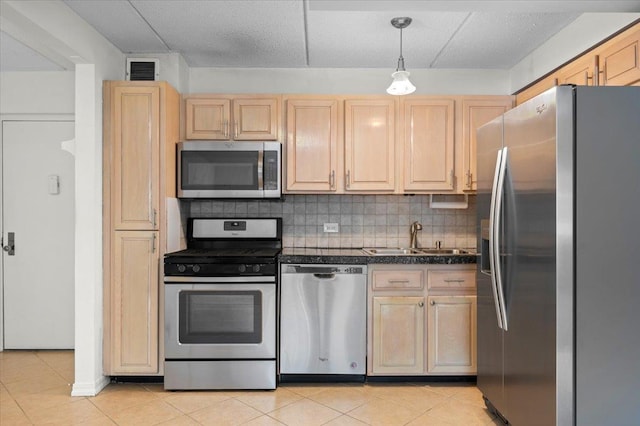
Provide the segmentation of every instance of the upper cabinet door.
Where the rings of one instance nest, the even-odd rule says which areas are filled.
[[[395,153],[395,115],[396,101],[392,99],[370,99],[366,100],[345,100],[345,154],[344,183],[346,191],[366,191],[393,192],[395,188]]]
[[[403,101],[402,115],[404,120],[404,192],[417,191],[452,191],[455,187],[454,162],[454,101],[449,99],[411,99]]]
[[[279,97],[234,98],[230,96],[221,95],[217,97],[202,96],[185,99],[185,130],[186,138],[192,140],[277,140],[279,123]]]
[[[599,85],[611,86],[640,85],[640,29],[621,40],[616,42],[599,53],[599,63],[601,74]]]
[[[580,58],[563,67],[557,72],[558,80],[558,84],[572,84],[580,86],[591,86],[595,85],[594,79],[595,71],[597,64],[597,57],[587,56]]]
[[[185,130],[187,139],[222,140],[226,140],[230,139],[230,129],[230,99],[206,98],[190,98],[185,100]]]
[[[115,86],[113,90],[113,157],[112,164],[113,188],[112,192],[113,228],[117,230],[158,230],[159,188],[159,147],[160,87],[137,87]]]
[[[462,101],[463,119],[462,128],[463,136],[462,146],[463,156],[463,164],[462,175],[463,181],[461,186],[464,191],[477,191],[477,166],[476,162],[477,142],[477,132],[478,128],[504,113],[512,107],[512,97],[503,97],[496,99],[466,99]]]
[[[263,99],[233,99],[233,125],[231,138],[235,140],[278,140],[279,115],[278,106],[279,102],[277,98],[267,98]]]
[[[287,180],[286,189],[290,191],[309,191],[334,192],[337,188],[337,182],[342,173],[337,176],[338,136],[338,100],[287,100]]]

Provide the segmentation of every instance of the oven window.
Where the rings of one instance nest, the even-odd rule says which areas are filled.
[[[260,343],[262,339],[262,293],[258,291],[192,291],[186,290],[179,293],[179,342],[193,344]]]
[[[183,190],[258,190],[258,151],[181,151],[181,184]]]

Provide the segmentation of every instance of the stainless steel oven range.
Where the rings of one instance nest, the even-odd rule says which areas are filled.
[[[281,249],[282,226],[280,218],[190,218],[188,222],[187,249],[166,255],[164,261],[165,305],[165,368],[164,387],[169,390],[190,389],[276,389],[276,304],[277,256]]]

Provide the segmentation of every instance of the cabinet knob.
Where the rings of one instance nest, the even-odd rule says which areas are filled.
[[[424,305],[424,303],[423,302],[419,302],[418,305],[419,307],[423,307]]]
[[[435,301],[433,300],[431,300],[430,303],[430,305],[433,305],[431,306],[435,305]]]

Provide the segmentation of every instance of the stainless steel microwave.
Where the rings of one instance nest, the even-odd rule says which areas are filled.
[[[237,142],[195,141],[178,143],[177,162],[177,190],[179,198],[281,198],[281,144],[277,142],[261,142],[255,141]]]

